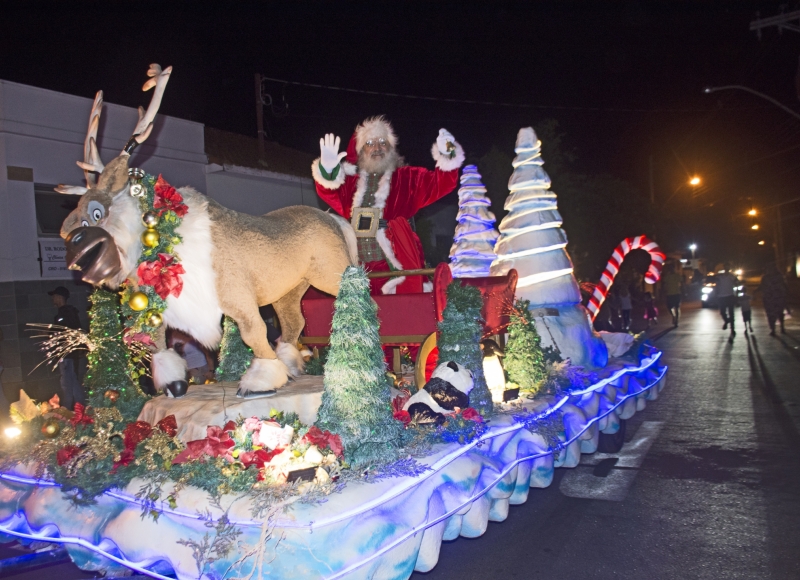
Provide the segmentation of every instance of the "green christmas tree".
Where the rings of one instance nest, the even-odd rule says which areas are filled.
[[[350,266],[346,269],[342,277],[333,317],[329,351],[325,366],[324,389],[316,425],[320,428],[340,435],[344,448],[345,458],[351,465],[364,466],[390,461],[395,458],[397,448],[402,445],[403,425],[394,419],[392,414],[390,385],[385,372],[385,364],[378,331],[377,306],[369,295],[369,283],[363,268]]]
[[[219,363],[216,373],[216,380],[221,381],[239,381],[249,367],[253,359],[253,351],[243,341],[238,327],[231,317],[225,316],[223,324],[223,336],[220,344]]]
[[[530,302],[526,300],[518,300],[514,305],[509,314],[510,323],[508,327],[509,336],[505,351],[504,366],[510,381],[516,383],[522,391],[531,392],[536,392],[547,376],[545,356],[541,347],[541,339],[533,322],[529,307]]]
[[[480,344],[482,333],[482,320],[481,316],[482,298],[479,290],[471,286],[462,286],[460,281],[455,280],[447,287],[447,304],[443,313],[443,319],[439,324],[440,334],[438,340],[439,357],[438,363],[453,361],[473,372],[474,386],[470,394],[470,405],[485,416],[490,415],[493,410],[492,398],[486,382],[483,370],[483,359]]]
[[[137,377],[141,371],[136,365],[142,361],[133,359],[123,340],[123,328],[120,316],[120,302],[118,294],[98,287],[90,296],[91,308],[89,312],[90,322],[89,339],[94,348],[87,354],[88,366],[84,382],[88,397],[88,403],[95,407],[107,406],[111,403],[105,397],[107,391],[112,390],[119,392],[119,398],[115,404],[126,420],[135,420],[147,398],[140,390],[132,377]],[[139,359],[138,355],[134,355],[134,359]]]

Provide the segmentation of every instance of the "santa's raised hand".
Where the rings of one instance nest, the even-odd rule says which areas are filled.
[[[329,173],[333,172],[340,163],[342,158],[346,156],[346,151],[339,153],[339,149],[341,141],[339,137],[332,134],[326,134],[320,141],[321,156],[320,157],[320,163],[325,170]]]
[[[441,127],[436,141],[438,149],[441,154],[451,157],[455,156],[456,142],[454,136],[447,130]]]

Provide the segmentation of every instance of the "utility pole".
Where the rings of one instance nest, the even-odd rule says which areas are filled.
[[[255,73],[255,89],[256,105],[257,125],[258,147],[259,160],[264,160],[265,156],[265,134],[263,120],[262,78],[262,77],[259,73]]]

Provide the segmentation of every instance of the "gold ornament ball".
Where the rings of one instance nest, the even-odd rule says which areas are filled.
[[[160,238],[158,231],[152,229],[148,229],[142,233],[141,238],[142,243],[146,246],[150,248],[154,248],[158,246]]]
[[[163,323],[163,319],[160,313],[156,311],[151,311],[147,313],[147,324],[152,327],[157,328]]]
[[[145,226],[149,229],[153,229],[158,225],[159,221],[159,217],[157,213],[153,211],[146,211],[142,216],[142,221]]]
[[[61,427],[57,420],[53,419],[48,419],[43,425],[41,429],[42,434],[47,438],[52,439],[58,436],[60,432]]]
[[[118,400],[120,396],[120,392],[117,390],[113,389],[109,389],[105,391],[104,396],[107,399],[113,404],[114,403]]]
[[[132,293],[129,299],[129,305],[132,310],[137,311],[141,311],[147,308],[149,301],[147,295],[142,292],[137,291],[137,292]]]

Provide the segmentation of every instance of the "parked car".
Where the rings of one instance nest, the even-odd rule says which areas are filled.
[[[703,281],[701,292],[701,301],[702,307],[718,308],[719,305],[716,293],[716,283],[714,274],[708,274]],[[737,299],[743,294],[744,285],[740,278],[737,275],[737,279],[740,284],[734,287],[734,294]]]

